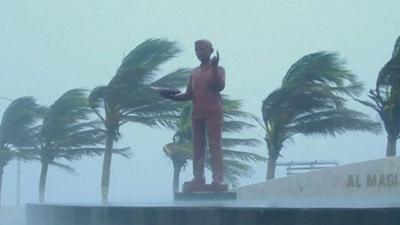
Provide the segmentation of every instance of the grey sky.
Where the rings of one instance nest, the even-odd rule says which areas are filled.
[[[101,84],[106,84],[114,74],[124,54],[146,39],[156,37],[178,41],[183,51],[179,56],[164,67],[165,72],[181,67],[193,67],[197,65],[193,50],[193,40],[207,37],[221,53],[221,63],[227,70],[227,86],[224,93],[244,101],[245,110],[260,116],[261,101],[273,90],[278,87],[283,76],[291,64],[304,55],[321,50],[335,51],[348,61],[348,66],[369,88],[373,86],[379,70],[389,58],[396,38],[400,35],[400,0],[349,0],[268,1],[264,0],[254,1],[176,1],[149,0],[145,1],[53,0],[0,0],[0,96],[15,98],[26,95],[33,95],[42,104],[49,105],[69,88],[82,87],[90,89]],[[153,130],[141,126],[129,125],[122,129],[124,137],[117,146],[131,146],[135,156],[128,160],[115,157],[113,161],[110,200],[126,202],[152,200],[170,200],[172,166],[161,150],[162,146],[170,141],[172,132],[165,130]],[[377,158],[384,156],[385,134],[377,136],[364,133],[352,133],[334,139],[318,137],[310,138],[296,137],[293,144],[286,145],[283,161],[298,160],[339,160],[341,164]],[[47,196],[48,201],[58,202],[62,201],[75,202],[85,201],[96,202],[100,197],[99,189],[101,166],[101,157],[76,163],[77,175],[71,175],[56,168],[50,168],[48,177]],[[40,169],[40,163],[30,163],[23,166],[22,201],[37,201],[37,186]],[[3,195],[5,204],[13,204],[15,183],[15,165],[11,164],[5,171]],[[254,176],[244,180],[243,184],[259,182],[264,179],[265,165],[257,165]],[[377,119],[377,115],[352,102],[353,107],[370,113],[373,119]],[[262,131],[256,130],[242,135],[261,137]],[[265,155],[265,144],[254,150],[254,152]],[[182,180],[190,179],[190,166],[183,174]],[[7,102],[0,100],[0,113],[6,108]]]

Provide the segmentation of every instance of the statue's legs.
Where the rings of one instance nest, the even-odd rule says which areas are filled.
[[[183,192],[195,192],[199,191],[214,192],[224,192],[228,190],[228,186],[223,183],[223,169],[222,146],[221,140],[222,122],[222,113],[213,113],[213,114],[201,119],[192,119],[193,151],[193,172],[194,178],[190,181],[183,184]],[[208,142],[209,140],[211,158],[212,176],[212,185],[206,185],[204,173],[205,169],[205,156],[206,134],[207,131]]]
[[[216,113],[206,118],[207,133],[210,147],[211,160],[212,172],[212,179],[214,184],[223,184],[223,162],[221,137],[222,129],[222,114]]]
[[[205,135],[206,125],[204,119],[193,119],[192,122],[192,128],[193,150],[193,174],[194,178],[193,178],[192,182],[196,183],[200,183],[204,184],[205,182],[204,170],[205,152],[206,139]]]

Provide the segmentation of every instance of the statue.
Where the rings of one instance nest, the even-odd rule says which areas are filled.
[[[227,185],[223,184],[223,165],[221,139],[223,111],[220,93],[225,88],[225,71],[223,67],[219,66],[219,54],[217,50],[215,57],[210,58],[214,50],[210,41],[206,40],[199,40],[195,42],[195,53],[201,64],[191,72],[190,78],[186,88],[186,92],[178,93],[174,90],[170,92],[163,90],[159,94],[176,101],[187,101],[192,100],[193,105],[192,110],[192,126],[193,148],[193,180],[184,183],[183,192],[209,191],[218,192],[227,191]],[[204,173],[205,171],[204,164],[205,158],[206,134],[209,142],[210,149],[212,173],[212,181],[211,185],[206,185]]]

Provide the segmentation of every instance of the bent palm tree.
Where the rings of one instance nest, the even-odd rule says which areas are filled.
[[[34,156],[26,152],[22,151],[18,148],[27,147],[31,147],[34,143],[34,138],[35,126],[38,120],[42,116],[44,109],[38,105],[32,97],[21,97],[11,102],[11,103],[6,109],[2,117],[0,128],[0,203],[1,201],[1,192],[3,172],[9,161],[16,159],[32,159]]]
[[[90,116],[93,111],[89,108],[84,89],[73,89],[66,92],[51,105],[45,115],[38,135],[37,151],[39,152],[39,159],[41,163],[41,171],[39,185],[39,200],[42,204],[45,200],[45,193],[48,168],[51,164],[70,171],[74,170],[71,167],[58,161],[60,159],[71,161],[80,159],[85,156],[91,157],[99,155],[104,152],[104,148],[98,146],[103,143],[105,138],[104,131],[98,128],[99,122],[90,120]]]
[[[396,156],[396,143],[400,136],[400,36],[396,42],[392,55],[392,57],[384,66],[379,73],[377,80],[375,89],[370,91],[368,96],[373,102],[357,100],[361,103],[375,110],[379,115],[387,134],[386,156]]]
[[[259,144],[258,139],[248,138],[225,137],[231,133],[239,132],[247,128],[253,127],[253,125],[245,121],[251,118],[251,115],[245,112],[241,111],[241,105],[240,101],[230,99],[226,96],[223,96],[224,117],[223,126],[223,136],[222,141],[225,179],[231,185],[236,186],[240,177],[247,175],[251,172],[251,167],[250,163],[265,161],[265,158],[253,153],[235,150],[235,148],[243,146],[255,146]],[[192,104],[187,102],[180,115],[180,119],[177,123],[177,130],[173,137],[173,142],[165,145],[163,149],[165,153],[171,160],[173,164],[173,191],[174,193],[179,191],[179,181],[180,173],[184,168],[188,161],[192,159],[192,134],[191,121],[190,117]],[[209,170],[211,167],[210,156],[208,154],[206,158],[206,166]]]
[[[362,113],[345,107],[346,96],[355,96],[359,95],[363,88],[361,83],[356,80],[356,76],[349,71],[344,66],[344,61],[340,60],[336,54],[324,52],[319,52],[305,56],[292,65],[283,79],[281,88],[274,91],[263,101],[262,105],[263,127],[266,133],[265,139],[267,143],[268,153],[268,157],[267,179],[273,179],[275,175],[276,162],[286,141],[290,140],[297,134],[302,134],[307,136],[328,135],[334,136],[349,131],[366,131],[379,132],[378,124],[369,120],[367,115]]]
[[[174,102],[170,102],[162,98],[150,88],[151,85],[173,87],[180,87],[185,85],[186,81],[187,69],[179,69],[157,80],[156,76],[160,66],[175,56],[179,51],[175,42],[158,39],[149,39],[144,42],[131,51],[123,60],[116,73],[107,86],[101,86],[93,89],[89,97],[91,107],[104,124],[106,131],[106,150],[103,161],[101,187],[102,201],[105,204],[108,200],[113,143],[119,139],[119,128],[124,124],[128,122],[140,123],[152,127],[166,127],[170,128],[174,127],[174,122],[182,104]]]

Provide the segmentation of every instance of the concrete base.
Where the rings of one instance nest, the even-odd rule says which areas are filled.
[[[224,184],[217,184],[219,185],[213,184],[200,184],[189,182],[185,182],[182,187],[183,192],[187,193],[198,192],[227,192],[228,190],[228,185]]]
[[[189,201],[198,201],[217,200],[215,201],[222,200],[236,200],[237,196],[235,192],[180,192],[174,194],[174,199],[180,201],[178,200]]]
[[[389,204],[393,202],[399,202],[400,190],[400,157],[389,157],[386,158],[333,167],[316,171],[284,177],[238,188],[233,191],[237,192],[239,201],[244,201],[269,202],[273,201],[278,202],[288,198],[292,201],[343,201],[348,201],[349,203],[360,202],[385,202]]]
[[[342,208],[331,207],[327,208],[321,207],[317,204],[310,202],[308,207],[300,207],[287,201],[287,207],[284,205],[278,205],[260,206],[227,201],[219,201],[217,202],[182,202],[167,204],[148,205],[144,204],[128,205],[110,205],[106,206],[98,205],[50,205],[28,204],[26,208],[27,221],[27,225],[262,225],[266,224],[281,225],[396,225],[400,224],[400,207],[380,207],[352,208],[348,207]]]
[[[167,203],[151,204],[147,203],[143,204],[116,205],[112,204],[107,205],[83,204],[72,205],[60,204],[28,204],[26,208],[27,225],[265,225],[400,225],[400,156],[342,166],[283,178],[239,188],[235,190],[238,196],[238,200],[216,200],[211,198],[230,196],[229,192],[215,193],[202,192],[198,193],[179,193],[174,197],[192,199],[192,201],[178,201]]]

